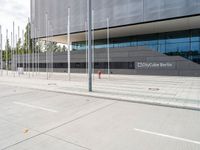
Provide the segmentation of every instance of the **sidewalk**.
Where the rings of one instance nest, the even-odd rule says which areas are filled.
[[[112,75],[109,77],[104,74],[102,79],[98,79],[96,74],[94,75],[93,88],[93,92],[89,93],[87,89],[87,76],[83,74],[71,74],[71,79],[69,82],[67,74],[61,73],[56,73],[50,74],[50,78],[47,80],[47,73],[41,73],[37,75],[32,73],[19,76],[9,72],[8,77],[5,71],[4,75],[0,77],[0,84],[4,84],[9,85],[49,91],[88,96],[109,99],[122,101],[126,101],[138,103],[144,103],[158,105],[166,106],[183,108],[200,110],[200,78],[186,77],[177,77],[155,76],[134,76],[116,75]]]

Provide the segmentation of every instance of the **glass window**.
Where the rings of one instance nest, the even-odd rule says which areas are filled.
[[[158,43],[159,44],[165,44],[166,43],[165,34],[159,34],[158,38],[159,36]]]
[[[191,50],[194,51],[200,51],[200,42],[192,42],[191,45]]]
[[[189,31],[181,31],[183,32],[168,33],[166,33],[166,43],[169,44],[174,43],[178,43],[189,42],[190,40],[189,36],[190,37]]]
[[[132,41],[134,42],[131,42],[131,46],[138,46],[136,41]]]
[[[158,45],[148,45],[148,47],[156,51],[158,51]]]
[[[200,41],[200,34],[199,30],[194,30],[192,31],[191,32],[191,41],[193,42]]]
[[[165,52],[166,47],[165,44],[160,44],[162,45],[158,45],[158,51],[162,53],[166,53]]]
[[[176,43],[174,44],[166,44],[166,52],[183,52],[191,50],[190,49],[190,43]]]
[[[145,45],[145,41],[142,41],[138,40],[138,46],[144,46]]]

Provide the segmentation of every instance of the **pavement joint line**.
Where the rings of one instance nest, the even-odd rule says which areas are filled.
[[[56,110],[51,109],[39,106],[27,104],[28,103],[16,102],[17,101],[13,102],[14,104],[27,107],[35,109],[37,109],[50,112],[54,113],[58,113],[58,111]]]
[[[49,129],[45,131],[39,133],[35,135],[21,141],[15,143],[6,147],[5,147],[0,150],[8,150],[6,149],[11,148],[15,146],[30,140],[42,135],[47,135],[47,133],[59,128],[66,125],[78,120],[90,115],[106,108],[111,106],[112,105],[116,104],[117,103],[116,101],[114,102],[109,104],[101,107],[95,110],[82,115],[71,120],[63,123],[55,127]]]
[[[79,144],[74,143],[63,139],[55,136],[53,136],[49,134],[43,134],[45,135],[60,141],[71,144],[84,149],[90,150],[92,150],[88,148]]]
[[[158,136],[170,139],[172,139],[185,142],[195,144],[200,145],[200,142],[198,141],[188,139],[174,136],[169,135],[155,132],[144,130],[135,128],[134,130],[138,132],[139,132],[152,135]]]

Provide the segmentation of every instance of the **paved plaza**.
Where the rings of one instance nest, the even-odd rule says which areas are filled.
[[[10,81],[6,86],[6,80],[3,84],[1,80],[0,85],[0,150],[61,150],[65,149],[70,150],[140,150],[167,150],[171,149],[176,150],[200,150],[200,130],[199,126],[200,122],[200,111],[174,108],[150,105],[119,101],[108,99],[97,98],[85,96],[71,95],[55,92],[49,92],[44,90],[34,89],[11,85]],[[49,86],[55,86],[52,82],[48,82],[53,84]],[[43,86],[44,82],[40,84]]]
[[[141,76],[137,75],[133,76],[121,75],[102,75],[102,79],[98,79],[98,74],[93,75],[93,92],[89,94],[88,90],[87,75],[83,74],[71,74],[71,79],[69,82],[68,78],[67,73],[49,73],[47,79],[47,73],[41,73],[37,74],[32,72],[21,75],[13,74],[13,72],[8,72],[8,77],[5,71],[3,77],[0,77],[0,83],[2,84],[35,89],[57,92],[71,94],[75,94],[84,96],[88,96],[102,98],[114,100],[123,101],[142,103],[146,103],[150,104],[174,107],[178,107],[183,108],[200,110],[200,78],[196,77],[183,77],[161,76]]]

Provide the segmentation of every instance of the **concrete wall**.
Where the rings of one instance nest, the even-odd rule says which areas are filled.
[[[110,20],[110,26],[112,27],[125,25],[146,22],[166,19],[186,16],[200,14],[200,0],[92,0],[93,4],[94,16],[94,25],[95,29],[100,29],[106,27],[106,20],[109,16]],[[52,30],[48,32],[52,35],[57,35],[66,34],[67,30],[67,10],[70,6],[71,10],[71,33],[85,31],[86,13],[86,4],[87,0],[31,0],[31,18],[33,27],[32,36],[33,36],[36,27],[38,37],[43,37],[46,35],[46,31],[45,27],[46,23],[45,14],[48,13],[49,27]]]

